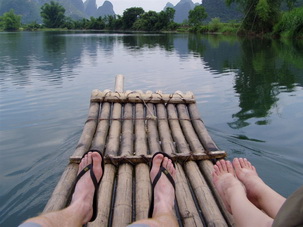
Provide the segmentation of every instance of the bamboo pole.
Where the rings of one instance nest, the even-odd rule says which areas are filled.
[[[51,197],[45,207],[42,213],[46,213],[63,209],[66,205],[68,198],[70,198],[72,190],[73,190],[75,178],[78,171],[78,164],[69,164],[66,168],[61,177],[56,187],[53,192]]]
[[[200,118],[200,115],[196,104],[189,104],[188,107],[189,113],[192,119],[192,123],[199,138],[201,142],[207,151],[208,155],[219,150],[217,146],[210,136],[203,122]],[[205,177],[206,181],[207,181],[210,188],[213,192],[220,208],[229,225],[229,226],[233,226],[234,222],[233,218],[225,208],[224,204],[221,198],[215,188],[212,182],[212,178],[213,166],[212,162],[208,160],[204,160],[199,162],[199,166]],[[226,157],[226,152],[225,154],[222,158]]]
[[[189,104],[188,107],[189,113],[192,119],[192,123],[199,138],[201,142],[207,151],[207,153],[211,155],[212,153],[217,151],[219,150],[217,146],[210,136],[203,122],[200,118],[200,115],[196,104]],[[199,161],[199,166],[211,190],[212,190],[220,208],[229,226],[233,226],[234,222],[233,218],[225,208],[224,204],[220,196],[216,190],[213,184],[212,179],[213,166],[212,162],[208,160],[203,160],[205,161]],[[227,155],[224,151],[225,154],[220,158],[223,158]]]
[[[113,219],[112,226],[119,227],[124,227],[128,225],[132,222],[132,183],[133,167],[129,164],[123,164],[119,166],[118,175],[118,179],[116,193],[116,197],[115,201]]]
[[[193,153],[205,153],[205,151],[195,132],[190,120],[190,118],[188,114],[187,109],[185,104],[178,104],[177,107],[178,112],[180,120],[180,123],[182,127],[183,132],[188,142]]]
[[[137,103],[171,103],[175,104],[182,103],[195,103],[195,99],[194,99],[193,95],[183,94],[172,94],[150,93],[138,93],[140,92],[123,93],[122,91],[110,92],[111,91],[106,92],[102,92],[98,90],[94,90],[91,99],[91,101],[96,102],[115,102],[124,103],[128,102]]]
[[[87,223],[89,227],[106,226],[108,225],[111,208],[114,181],[116,169],[113,164],[106,164],[105,166],[102,180],[100,184],[98,195],[99,195],[98,200],[98,215],[95,221],[91,223]],[[106,145],[106,140],[108,133],[109,126],[110,110],[110,103],[104,102],[102,105],[98,126],[94,138],[92,142],[91,150],[97,150],[103,153]]]
[[[100,151],[103,155],[105,147],[106,143],[106,139],[108,134],[109,127],[110,107],[110,103],[106,102],[104,103],[102,103],[101,114],[100,114],[98,126],[90,149],[92,150],[96,150]]]
[[[176,163],[176,169],[177,171],[175,184],[176,182],[176,196],[180,213],[182,218],[183,225],[186,227],[192,227],[196,226],[198,227],[203,226],[203,224],[196,207],[190,190],[187,182],[186,177],[181,165],[178,163]]]
[[[109,157],[105,157],[105,163],[108,164],[110,163],[116,165],[120,164],[125,163],[137,164],[150,162],[153,155],[128,156],[120,155],[122,156],[117,156],[113,157],[113,156]],[[204,153],[200,154],[187,154],[179,153],[175,154],[170,158],[175,161],[183,161],[181,162],[188,161],[199,161],[209,159],[220,158],[224,158],[226,154],[225,153],[224,151],[216,151],[216,153],[212,153],[212,155],[211,156]],[[73,163],[80,163],[82,157],[78,156],[73,156],[71,157],[70,158],[70,162]]]
[[[189,104],[188,107],[190,115],[193,120],[192,119],[192,123],[201,142],[205,148],[208,152],[218,150],[218,148],[217,146],[208,133],[206,128],[203,122],[200,117],[200,115],[196,104]]]
[[[114,103],[112,113],[112,117],[111,126],[109,132],[108,140],[106,150],[106,155],[113,156],[117,156],[119,151],[120,140],[121,126],[121,117],[122,105],[119,103]],[[116,78],[115,87],[115,91],[118,92],[123,92],[124,80],[124,79],[123,75],[117,75]]]
[[[136,177],[136,202],[135,206],[136,210],[136,220],[139,220],[148,218],[148,210],[150,205],[151,191],[151,185],[149,175],[149,168],[147,164],[143,163],[136,165],[135,171]]]
[[[136,165],[135,170],[136,176],[136,201],[135,205],[136,213],[136,220],[148,218],[148,209],[150,204],[150,200],[151,188],[149,177],[149,168],[147,164],[143,163]],[[145,120],[136,120],[135,123],[135,152],[137,156],[146,155],[148,154],[147,140],[145,124]],[[138,104],[137,102],[136,107],[136,119],[143,119],[145,114],[144,113],[144,108],[143,104]]]
[[[83,156],[84,153],[88,151],[91,145],[96,129],[98,121],[99,110],[100,104],[98,103],[91,102],[90,104],[88,116],[87,120],[84,126],[83,131],[78,143],[75,151],[74,154],[75,155]]]
[[[171,129],[172,135],[176,144],[176,146],[179,154],[180,153],[189,154],[190,152],[188,144],[183,135],[180,124],[178,118],[177,112],[175,106],[176,105],[170,104],[167,105],[168,118],[169,124]]]
[[[123,92],[124,90],[124,76],[120,74],[119,73],[116,77],[115,84],[115,92]]]
[[[146,130],[145,129],[145,127],[144,120],[140,120],[144,118],[144,113],[143,104],[136,104],[136,119],[140,119],[135,121],[135,149],[136,155],[146,155],[147,153]]]
[[[119,151],[120,140],[121,126],[121,117],[122,105],[119,103],[114,103],[112,114],[112,118],[111,125],[109,131],[108,139],[106,149],[106,155],[113,156],[117,156]]]
[[[154,104],[150,103],[149,102],[146,106],[146,110],[147,126],[148,144],[150,153],[153,154],[161,151],[161,148],[159,142],[159,135],[157,127],[157,123],[155,114],[155,110]]]
[[[133,107],[131,103],[127,103],[124,107],[124,112],[123,119],[122,130],[121,149],[121,156],[129,156],[133,155],[133,120],[131,120],[133,116]]]
[[[116,193],[113,215],[113,219],[112,226],[123,227],[127,225],[132,222],[132,183],[133,167],[129,164],[123,164],[119,166],[118,173],[118,177]],[[115,156],[118,154],[118,150],[120,141],[120,137],[121,125],[120,121],[112,120],[112,125],[113,129],[112,134],[108,141],[108,145],[110,145],[108,154]],[[116,78],[116,82],[115,91],[119,92],[123,92],[123,76],[119,74]],[[121,103],[114,103],[113,112],[113,119],[117,117],[120,118],[121,116]],[[132,149],[129,147],[123,149],[126,151]],[[132,143],[127,143],[127,146],[132,146]],[[125,133],[121,137],[130,135]],[[126,141],[125,137],[122,140]],[[118,113],[120,110],[120,116]]]
[[[164,104],[158,104],[156,105],[157,109],[157,116],[162,120],[158,120],[158,126],[161,143],[162,151],[168,154],[175,154],[176,152],[171,133],[168,123],[166,110]]]
[[[218,207],[210,189],[206,181],[199,170],[198,166],[195,162],[191,161],[185,163],[185,171],[188,178],[195,194],[199,205],[201,210],[202,210],[203,216],[205,220],[206,226],[226,227],[228,225],[227,224]]]
[[[90,223],[87,224],[88,227],[93,227],[108,226],[110,220],[109,220],[111,208],[112,199],[113,195],[114,180],[116,171],[116,168],[111,164],[106,164],[104,170],[104,172],[102,180],[99,189],[98,196],[99,194],[98,201],[98,215],[94,222]]]

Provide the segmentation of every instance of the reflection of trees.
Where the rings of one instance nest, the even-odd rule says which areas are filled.
[[[229,123],[230,127],[235,128],[242,128],[250,124],[246,120],[253,118],[259,118],[256,124],[268,124],[266,117],[270,113],[270,109],[274,106],[278,99],[278,95],[285,86],[288,91],[293,91],[295,80],[295,78],[290,66],[280,59],[279,60],[277,50],[273,48],[273,41],[264,39],[262,40],[254,39],[252,40],[246,39],[242,41],[242,60],[239,66],[239,71],[235,77],[235,82],[234,89],[239,95],[239,106],[241,110],[233,115],[236,120],[233,122]]]
[[[72,78],[75,67],[80,65],[82,56],[84,51],[87,52],[92,61],[97,61],[97,55],[99,50],[101,49],[103,54],[107,57],[111,55],[113,51],[113,45],[117,38],[107,34],[94,33],[52,32],[24,32],[20,33],[5,33],[1,34],[0,50],[0,83],[9,78],[14,84],[22,86],[32,83],[30,77],[34,76],[40,80],[55,84],[62,83],[62,78],[67,77]]]
[[[154,48],[158,46],[161,48],[165,49],[167,51],[172,51],[174,48],[174,38],[175,38],[173,34],[130,34],[122,36],[122,41],[124,45],[124,46],[128,47],[131,51],[141,50],[141,48],[146,48],[144,47],[150,48]]]
[[[249,125],[249,119],[257,118],[255,124],[269,124],[266,118],[277,101],[280,92],[292,92],[298,84],[302,86],[303,82],[302,67],[303,69],[303,41],[299,41],[287,43],[276,40],[256,39],[244,39],[242,40],[237,37],[229,36],[193,36],[192,39],[189,35],[189,49],[197,56],[202,57],[206,67],[214,73],[221,73],[227,70],[232,70],[236,73],[234,89],[239,95],[239,103],[240,111],[233,115],[234,121],[228,124],[233,128],[241,128]]]
[[[203,53],[202,57],[205,63],[205,67],[210,69],[214,73],[222,73],[226,70],[232,70],[237,69],[241,61],[241,53],[240,42],[236,36],[218,36],[204,36],[203,41],[205,47],[205,51]]]

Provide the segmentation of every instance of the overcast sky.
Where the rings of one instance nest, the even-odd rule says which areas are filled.
[[[116,14],[122,15],[124,10],[131,7],[141,7],[146,11],[152,10],[158,12],[160,12],[165,6],[167,2],[171,2],[174,6],[175,5],[181,0],[109,0],[113,5],[114,6],[114,10]],[[97,0],[97,3],[98,7],[102,5],[103,4],[105,0]],[[198,2],[202,2],[198,0],[193,0],[194,3]]]

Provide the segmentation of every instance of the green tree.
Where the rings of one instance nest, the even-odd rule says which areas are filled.
[[[105,28],[105,21],[101,16],[97,18],[92,17],[90,18],[89,27],[87,28],[91,29],[95,29],[100,30]]]
[[[174,18],[175,13],[175,9],[168,7],[165,11],[161,11],[158,16],[157,30],[168,29],[169,29],[172,24],[174,24],[173,20]]]
[[[203,20],[207,18],[207,13],[205,12],[205,8],[203,6],[199,5],[194,8],[194,9],[189,11],[189,13],[188,20],[190,25],[192,25],[196,26],[201,25]]]
[[[132,27],[136,20],[140,18],[140,17],[144,12],[143,8],[139,7],[133,7],[126,9],[123,13],[123,28],[126,29],[132,29]]]
[[[138,30],[153,31],[157,30],[156,25],[158,22],[158,16],[157,12],[153,11],[148,11],[140,16],[140,18],[135,21],[132,27],[134,28],[132,29]]]
[[[280,15],[280,7],[283,0],[226,0],[226,4],[230,5],[234,2],[238,3],[243,12],[245,16],[242,23],[243,30],[257,33],[263,33],[272,31],[274,25],[278,22]],[[284,1],[289,2],[289,0]]]
[[[9,31],[18,31],[21,26],[21,16],[15,14],[13,9],[10,10],[10,11],[3,14],[4,15],[0,17],[0,22],[2,25],[4,30]]]
[[[51,28],[58,28],[64,26],[65,21],[65,17],[64,12],[65,14],[65,8],[57,2],[51,1],[50,4],[46,3],[41,7],[41,16],[43,19],[43,23],[46,27]]]

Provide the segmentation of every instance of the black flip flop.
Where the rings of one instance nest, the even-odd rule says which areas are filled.
[[[175,190],[175,182],[173,178],[170,174],[162,165],[162,163],[161,162],[160,168],[157,174],[152,183],[152,196],[150,205],[148,214],[148,218],[152,218],[152,216],[154,208],[154,189],[161,176],[162,173],[164,173],[174,188]],[[161,154],[165,157],[166,157],[171,160],[172,160],[173,165],[175,168],[175,164],[172,159],[169,155],[163,152],[158,152],[154,154],[151,161],[151,165],[150,170],[152,169],[153,161],[154,157],[159,154]]]
[[[103,156],[100,151],[94,150],[90,150],[83,155],[81,161],[87,153],[91,152],[95,152],[99,153],[102,158],[101,166],[102,168],[102,173],[103,173],[101,178],[98,183],[95,175],[93,171],[93,163],[90,164],[85,167],[77,176],[75,184],[75,188],[77,183],[81,178],[87,171],[90,171],[90,175],[93,183],[95,187],[95,189],[93,201],[93,214],[91,220],[88,222],[93,222],[96,218],[97,217],[98,205],[98,189],[101,181],[104,174],[104,161]]]

